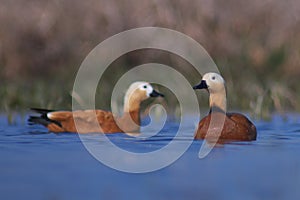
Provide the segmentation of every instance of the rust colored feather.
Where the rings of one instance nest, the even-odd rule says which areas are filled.
[[[256,140],[257,131],[254,125],[249,119],[242,115],[238,113],[230,113],[226,114],[222,113],[210,113],[209,115],[202,119],[199,123],[198,129],[195,134],[195,139],[203,139],[212,140],[212,141],[217,139],[217,142],[221,143],[225,141],[247,141]],[[211,124],[212,117],[217,122],[219,121],[220,123],[216,123],[216,125]]]

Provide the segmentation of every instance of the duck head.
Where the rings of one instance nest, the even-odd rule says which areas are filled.
[[[220,109],[225,112],[226,112],[226,95],[225,82],[221,75],[211,72],[204,74],[204,75],[201,81],[198,85],[194,86],[193,89],[205,89],[209,92],[210,96],[209,99],[210,109],[215,108]]]
[[[220,75],[216,73],[211,73],[213,72],[209,73],[204,74],[204,75],[201,81],[198,85],[194,86],[193,89],[206,89],[211,94],[220,92],[224,91],[225,87],[225,82],[221,75]]]
[[[135,82],[131,84],[125,95],[125,100],[124,98],[125,104],[125,111],[129,112],[127,111],[138,109],[139,106],[141,102],[149,98],[150,97],[164,97],[164,95],[160,93],[155,90],[154,89],[150,83],[146,82]]]

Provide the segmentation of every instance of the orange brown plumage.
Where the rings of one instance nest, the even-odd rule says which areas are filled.
[[[150,97],[154,97],[163,96],[163,95],[154,90],[150,84],[146,82],[136,82],[132,83],[126,93],[124,100],[124,112],[122,116],[115,116],[112,112],[108,111],[100,110],[87,110],[65,111],[54,111],[42,109],[31,109],[41,114],[38,116],[30,116],[29,121],[31,123],[37,124],[41,124],[48,128],[52,132],[67,132],[90,133],[96,132],[107,133],[115,133],[119,132],[138,133],[140,130],[140,103]]]

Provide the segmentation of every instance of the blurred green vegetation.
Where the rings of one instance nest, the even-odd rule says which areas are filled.
[[[52,109],[71,108],[71,98],[70,93],[76,73],[85,56],[100,42],[113,35],[131,28],[147,26],[156,26],[174,29],[190,36],[200,43],[208,52],[217,64],[227,82],[229,110],[245,110],[258,117],[266,117],[274,112],[300,111],[300,86],[299,82],[300,70],[300,2],[295,0],[249,1],[227,0],[229,1],[183,0],[141,1],[127,0],[89,0],[85,1],[73,0],[56,0],[50,1],[28,0],[2,0],[0,12],[0,110],[6,112],[26,110],[30,107],[42,107]],[[163,63],[173,66],[195,83],[201,78],[189,64],[174,55],[164,52],[144,51],[131,53],[121,58],[113,64],[100,83],[106,91],[100,91],[107,94],[111,91],[114,84],[121,75],[138,64],[153,62]],[[99,107],[109,109],[110,98],[99,98]],[[207,106],[207,94],[197,92],[203,106]],[[177,101],[169,98],[168,103],[171,111]]]

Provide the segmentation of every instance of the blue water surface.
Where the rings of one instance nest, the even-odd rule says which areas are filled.
[[[300,115],[291,114],[284,117],[275,114],[270,121],[254,121],[258,130],[258,139],[253,142],[235,142],[214,148],[210,154],[203,159],[199,159],[198,155],[202,141],[194,141],[187,151],[175,162],[169,166],[160,170],[148,173],[138,174],[125,173],[109,168],[94,158],[86,149],[77,134],[59,134],[49,133],[43,126],[32,126],[26,125],[25,119],[21,118],[13,125],[8,124],[5,116],[0,116],[0,199],[43,199],[47,200],[74,199],[219,199],[276,199],[300,199]],[[138,152],[154,151],[165,146],[174,138],[178,125],[173,122],[169,122],[160,134],[147,139],[136,138],[121,134],[108,135],[111,141],[122,148]],[[180,138],[181,142],[189,142],[184,138]]]

